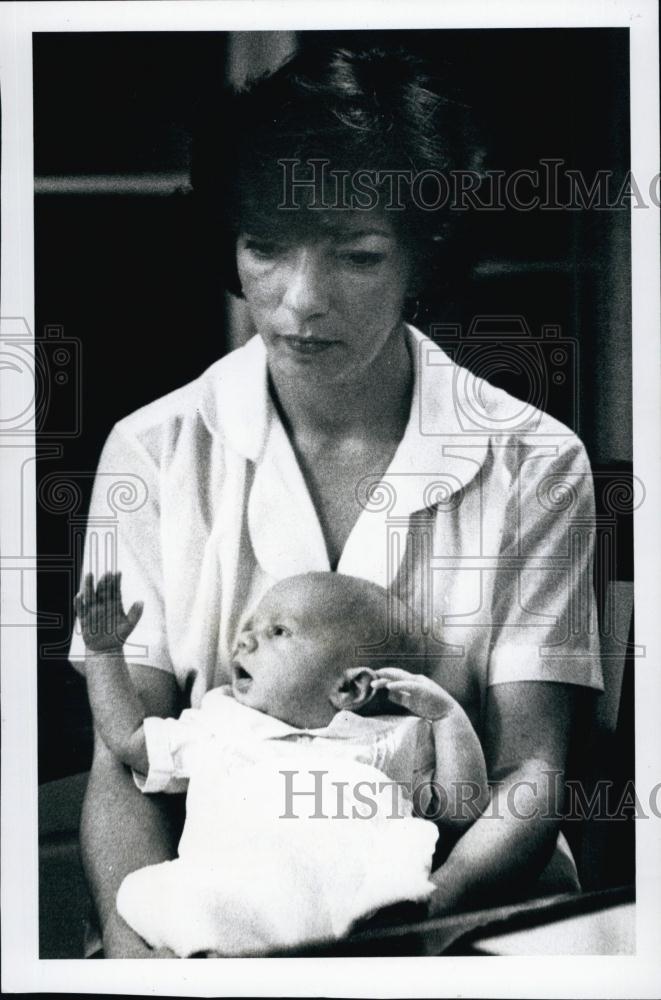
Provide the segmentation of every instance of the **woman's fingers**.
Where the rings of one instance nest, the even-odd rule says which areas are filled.
[[[389,696],[394,694],[398,696],[404,693],[409,697],[413,694],[418,693],[423,693],[427,690],[419,685],[412,684],[408,682],[390,682],[386,685]]]
[[[404,688],[400,688],[394,689],[391,687],[388,688],[388,696],[391,701],[402,704],[409,705],[411,702],[414,693]]]
[[[385,679],[383,685],[389,690],[405,690],[426,692],[437,691],[440,687],[427,677],[414,675],[399,679]]]
[[[384,678],[387,680],[391,680],[395,681],[400,680],[411,679],[421,675],[415,675],[403,669],[394,667],[385,667],[376,670],[375,673],[378,679]]]
[[[94,577],[92,573],[86,573],[84,580],[84,595],[85,603],[88,604],[94,599]]]
[[[405,681],[387,681],[385,686],[389,700],[406,708],[414,714],[423,718],[439,720],[447,716],[457,704],[454,698],[444,689],[429,678],[421,675],[413,675]]]
[[[414,675],[404,680],[397,680],[389,681],[385,684],[389,700],[406,707],[415,713],[426,715],[428,711],[437,710],[446,704],[446,698],[442,688],[423,676]]]

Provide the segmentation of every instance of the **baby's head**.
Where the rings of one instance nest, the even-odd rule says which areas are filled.
[[[406,608],[375,583],[335,573],[310,573],[284,579],[266,593],[240,633],[233,656],[232,683],[234,697],[242,703],[302,729],[326,726],[338,710],[358,711],[377,699],[371,685],[375,670],[388,664],[416,672],[422,670],[422,661],[410,658],[417,652],[417,643],[406,631]],[[394,613],[399,615],[399,634],[393,634],[389,625]],[[373,647],[378,656],[366,655],[364,647]],[[379,702],[384,698],[383,692],[376,692]]]

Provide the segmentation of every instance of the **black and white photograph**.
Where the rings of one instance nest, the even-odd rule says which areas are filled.
[[[658,40],[656,5],[579,3],[563,16],[548,5],[370,4],[362,16],[344,4],[219,3],[7,4],[3,13],[1,366],[3,746],[3,982],[4,991],[163,993],[167,995],[657,996],[661,885],[661,751],[658,734],[660,495]]]

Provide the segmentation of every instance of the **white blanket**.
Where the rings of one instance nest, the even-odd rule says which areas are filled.
[[[166,947],[182,958],[200,951],[214,951],[224,955],[248,955],[319,940],[336,939],[346,934],[354,921],[398,900],[423,900],[434,888],[429,878],[437,831],[433,823],[413,816],[409,801],[383,772],[367,764],[305,748],[300,755],[251,763],[221,774],[211,761],[199,768],[188,790],[186,824],[178,859],[138,870],[123,880],[117,899],[118,912],[153,947]],[[295,793],[287,797],[287,781]]]

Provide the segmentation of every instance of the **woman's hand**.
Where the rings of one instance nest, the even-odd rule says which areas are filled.
[[[87,650],[94,652],[110,652],[120,649],[139,621],[143,610],[142,602],[135,602],[126,614],[124,611],[121,596],[121,573],[107,573],[102,576],[95,590],[93,574],[88,573],[85,577],[82,591],[74,597],[74,608],[81,625],[82,634]]]
[[[103,935],[104,957],[113,959],[122,958],[176,958],[175,953],[166,948],[154,949],[148,946],[144,940],[132,930],[116,911],[110,916],[104,929]]]
[[[553,854],[563,811],[564,772],[576,697],[572,686],[554,682],[522,681],[492,685],[487,691],[484,743],[492,790],[491,806],[459,839],[442,865],[432,875],[436,888],[430,899],[430,911],[433,916],[509,903],[536,895],[536,881]],[[557,886],[558,892],[576,889],[566,877]]]
[[[434,721],[442,719],[459,708],[457,701],[437,683],[425,675],[411,673],[402,669],[387,667],[375,671],[377,677],[372,682],[372,690],[386,689],[389,700],[406,708],[416,716]]]

